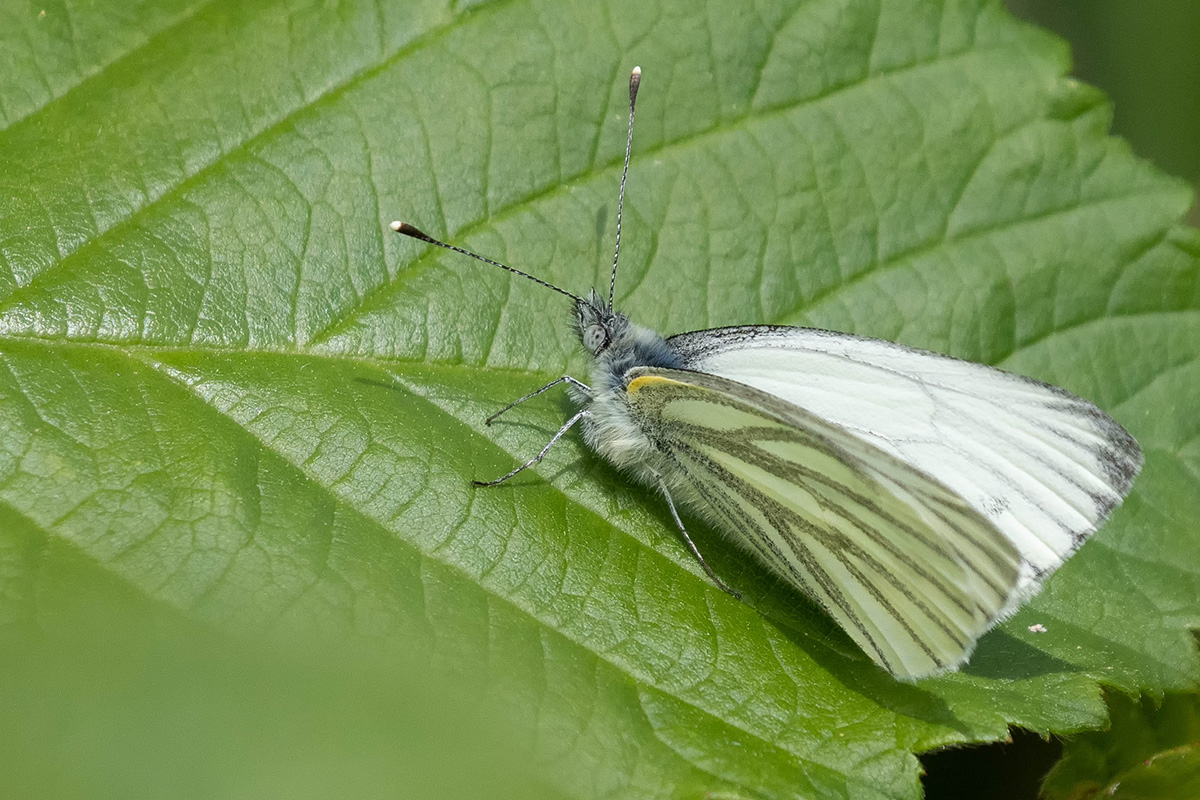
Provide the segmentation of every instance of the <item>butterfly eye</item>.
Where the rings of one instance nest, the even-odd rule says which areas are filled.
[[[583,337],[583,343],[586,349],[594,355],[598,354],[608,343],[608,332],[603,326],[597,325],[591,325],[585,331]]]

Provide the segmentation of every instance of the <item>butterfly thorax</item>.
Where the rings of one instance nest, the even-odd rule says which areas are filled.
[[[670,347],[662,336],[650,329],[631,322],[627,316],[610,308],[593,288],[586,299],[579,300],[575,307],[575,327],[581,343],[594,360],[593,375],[594,397],[613,391],[625,391],[624,375],[632,368],[642,366],[682,368],[682,360]]]
[[[602,456],[619,467],[630,469],[638,478],[652,483],[647,467],[652,467],[660,455],[642,428],[633,417],[626,398],[627,376],[631,369],[644,366],[679,369],[683,362],[662,336],[650,329],[631,322],[627,316],[612,309],[593,289],[586,298],[577,302],[575,308],[576,331],[585,349],[593,359],[591,394],[578,393],[576,400],[587,407],[591,414],[583,420],[583,432],[591,447]]]

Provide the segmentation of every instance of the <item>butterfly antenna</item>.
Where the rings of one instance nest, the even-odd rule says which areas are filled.
[[[627,142],[624,164],[620,185],[616,221],[616,243],[610,285],[610,294],[608,306],[611,311],[614,304],[615,284],[620,245],[623,202],[631,152],[635,104],[641,76],[640,66],[635,66],[631,74],[629,88],[629,114]]]
[[[483,262],[503,269],[567,296],[578,302],[582,302],[582,298],[529,274],[462,248],[435,239],[414,226],[402,221],[393,221],[389,227],[394,231],[428,243],[465,255]]]

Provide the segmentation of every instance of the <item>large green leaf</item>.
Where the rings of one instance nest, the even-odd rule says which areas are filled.
[[[4,0],[0,13],[0,593],[12,654],[41,635],[87,650],[53,609],[107,602],[113,583],[184,633],[350,647],[369,675],[396,669],[488,689],[517,742],[564,795],[917,797],[917,750],[1003,737],[1010,723],[1044,732],[1086,729],[1104,721],[1099,683],[1152,692],[1195,685],[1200,667],[1188,628],[1200,622],[1200,416],[1200,237],[1178,224],[1190,194],[1105,137],[1110,112],[1098,92],[1068,81],[1062,44],[1011,19],[997,3],[847,0],[769,3],[497,3],[97,2],[33,6]],[[746,595],[741,603],[712,587],[683,548],[659,499],[627,483],[569,436],[537,471],[494,491],[473,490],[470,479],[496,477],[539,449],[567,413],[566,401],[531,402],[491,429],[482,418],[578,363],[561,295],[385,232],[397,216],[576,291],[605,281],[623,144],[625,80],[633,63],[644,67],[618,294],[619,306],[663,333],[747,321],[808,324],[881,336],[1025,372],[1096,400],[1140,438],[1148,461],[1129,501],[1026,609],[989,636],[963,672],[903,686],[876,669],[825,616],[706,529],[695,533],[711,564]],[[117,667],[191,685],[172,657]],[[47,734],[39,753],[69,761],[79,742]],[[132,752],[154,729],[115,726]],[[228,743],[214,742],[203,762],[219,770]],[[24,668],[0,692],[22,698]]]

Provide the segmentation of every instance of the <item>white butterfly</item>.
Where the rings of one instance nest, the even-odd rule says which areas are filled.
[[[405,222],[392,223],[393,230],[459,252],[536,281],[574,299],[577,334],[594,361],[591,386],[566,375],[509,405],[487,421],[563,382],[581,407],[536,457],[488,485],[497,485],[538,462],[569,429],[580,423],[587,444],[605,459],[663,494],[686,544],[715,583],[735,595],[712,571],[694,544],[676,510],[676,499],[708,520],[791,584],[815,599],[874,661],[902,680],[953,670],[966,661],[980,636],[1015,610],[1122,502],[1143,462],[1134,437],[1094,405],[1054,386],[978,364],[849,334],[781,326],[747,326],[690,332],[665,338],[612,309],[622,211],[640,69],[634,68],[630,83],[629,131],[617,213],[617,245],[607,303],[594,290],[584,299],[492,260],[434,239]]]

